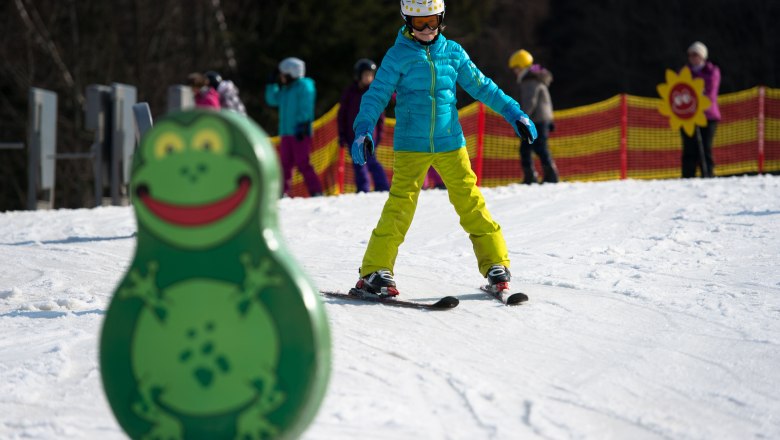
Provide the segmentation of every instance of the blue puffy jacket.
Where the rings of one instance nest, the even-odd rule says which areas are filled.
[[[403,26],[399,32],[394,45],[387,52],[369,89],[363,96],[359,113],[353,125],[356,134],[370,133],[393,93],[397,91],[395,112],[394,151],[445,152],[458,149],[465,145],[465,139],[458,117],[456,105],[456,84],[460,85],[473,97],[514,123],[513,117],[520,108],[519,104],[505,93],[479,70],[459,44],[440,35],[434,43],[428,46],[420,44],[410,36]]]
[[[279,107],[279,136],[289,136],[296,135],[301,124],[306,123],[311,124],[314,119],[314,115],[316,92],[314,81],[307,77],[302,77],[289,83],[280,87],[278,84],[270,84],[266,85],[265,99],[268,105],[274,107]],[[310,131],[310,124],[306,130]]]

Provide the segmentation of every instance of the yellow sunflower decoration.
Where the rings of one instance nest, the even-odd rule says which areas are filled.
[[[703,94],[704,82],[702,78],[692,78],[690,69],[686,66],[681,71],[678,76],[672,69],[666,69],[666,83],[657,85],[658,92],[661,97],[658,109],[661,114],[669,118],[671,129],[676,130],[683,129],[688,136],[693,136],[696,126],[704,127],[708,124],[704,113],[711,105],[710,99]]]

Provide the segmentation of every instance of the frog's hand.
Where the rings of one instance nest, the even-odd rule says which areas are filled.
[[[132,405],[132,409],[138,416],[152,424],[152,428],[141,438],[150,440],[155,439],[179,439],[183,438],[183,427],[181,422],[173,416],[167,413],[155,403],[152,387],[147,384],[140,383],[138,389],[140,396],[139,400]]]
[[[147,273],[144,277],[138,269],[133,269],[129,274],[129,279],[131,286],[122,287],[119,291],[119,298],[126,299],[136,297],[144,300],[144,302],[152,302],[159,297],[159,290],[156,284],[156,276],[159,269],[159,264],[155,261],[150,261],[147,266]]]
[[[283,285],[284,280],[279,271],[274,270],[273,264],[270,259],[263,259],[258,266],[254,266],[251,254],[243,253],[240,258],[245,270],[245,278],[243,288],[245,299],[252,298],[257,295],[261,295],[271,288]]]
[[[144,277],[137,268],[132,270],[129,275],[130,286],[126,286],[119,289],[118,294],[120,299],[138,298],[142,300],[146,306],[150,308],[156,315],[161,320],[165,318],[165,309],[163,306],[159,290],[156,284],[156,276],[159,269],[159,264],[155,261],[150,261],[147,266],[147,273]]]

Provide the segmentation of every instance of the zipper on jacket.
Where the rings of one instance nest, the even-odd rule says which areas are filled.
[[[430,142],[430,152],[433,153],[435,152],[434,143],[434,133],[436,114],[435,84],[435,67],[431,57],[430,51],[430,47],[426,47],[426,54],[430,67],[432,77],[431,82],[431,90],[430,90],[432,101],[431,124],[430,132],[429,136]]]

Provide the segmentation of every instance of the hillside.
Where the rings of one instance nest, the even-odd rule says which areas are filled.
[[[731,439],[780,437],[780,271],[780,178],[770,176],[704,180],[630,181],[507,187],[483,190],[489,207],[504,231],[512,258],[513,286],[530,294],[529,303],[509,309],[475,289],[481,282],[467,236],[462,232],[444,191],[425,191],[394,270],[403,297],[420,300],[455,294],[461,305],[452,311],[428,312],[326,299],[333,340],[333,370],[328,393],[305,439],[415,439],[620,438]],[[103,396],[97,362],[97,337],[110,296],[133,254],[135,223],[131,208],[106,207],[98,209],[0,213],[0,432],[0,439],[125,439]],[[366,243],[387,194],[363,194],[311,199],[285,199],[280,202],[280,219],[289,247],[320,290],[344,290],[353,285]]]

